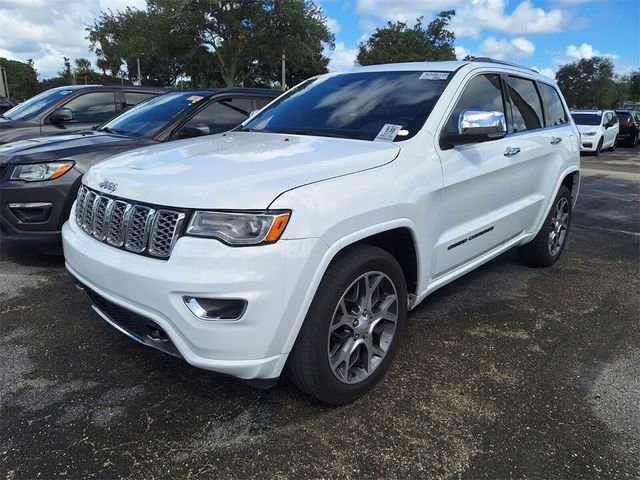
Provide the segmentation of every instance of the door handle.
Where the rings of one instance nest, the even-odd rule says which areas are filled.
[[[504,156],[508,157],[512,157],[520,153],[521,149],[518,147],[507,147],[505,151],[504,152]]]
[[[562,142],[562,137],[552,137],[550,141],[550,143],[554,145],[559,143]]]

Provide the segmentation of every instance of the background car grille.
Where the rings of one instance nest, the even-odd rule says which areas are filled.
[[[121,248],[134,253],[144,254],[159,258],[168,258],[175,243],[180,234],[182,224],[185,218],[185,213],[177,210],[167,209],[132,203],[100,194],[88,188],[83,185],[79,190],[76,202],[75,218],[76,222],[85,232],[98,240],[114,247]]]

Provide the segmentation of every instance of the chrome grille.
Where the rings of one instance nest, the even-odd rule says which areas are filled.
[[[76,223],[86,232],[101,241],[118,248],[123,248],[134,253],[145,254],[160,258],[168,258],[179,235],[186,214],[178,210],[162,209],[155,209],[149,206],[130,203],[126,201],[112,198],[82,186],[78,192],[75,215]]]

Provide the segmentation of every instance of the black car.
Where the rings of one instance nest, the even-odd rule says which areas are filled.
[[[168,90],[155,87],[115,86],[84,85],[80,86],[67,86],[50,89],[14,107],[0,115],[0,144],[36,137],[53,135],[90,128],[108,120],[130,107],[150,98],[167,92]]]
[[[619,125],[620,125],[618,137],[618,144],[623,144],[626,146],[632,147],[640,142],[640,112],[633,110],[616,109],[615,112],[619,120]]]
[[[184,91],[167,93],[140,104],[94,129],[70,134],[20,141],[0,146],[0,240],[39,245],[41,250],[54,250],[60,239],[60,229],[68,217],[84,173],[92,165],[118,153],[163,142],[223,132],[231,129],[244,121],[252,110],[260,109],[280,95],[279,91],[237,88],[233,89]]]
[[[0,96],[0,114],[2,114],[16,106],[18,102],[10,98]]]

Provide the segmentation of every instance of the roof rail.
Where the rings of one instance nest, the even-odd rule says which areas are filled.
[[[538,71],[532,68],[527,67],[511,62],[500,60],[495,59],[488,57],[475,57],[469,61],[476,62],[495,63],[519,68],[532,71],[538,73]]]

